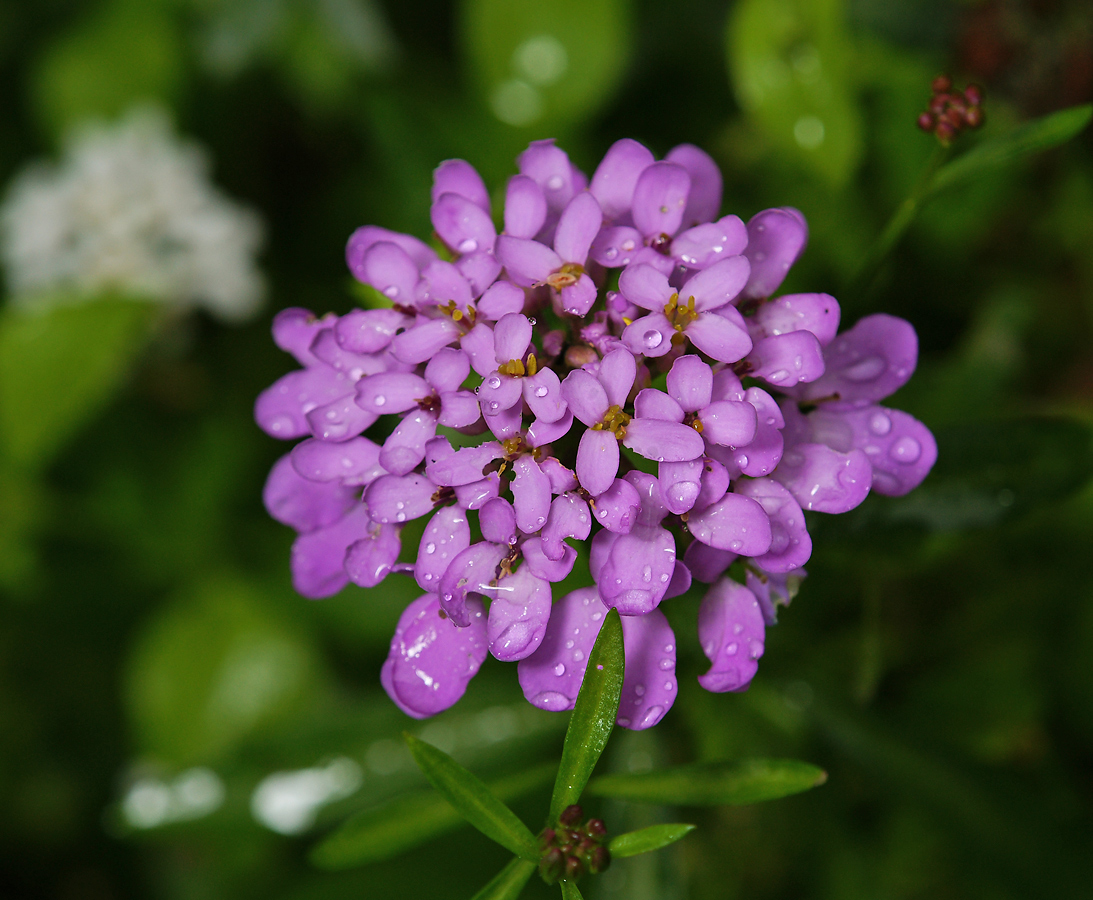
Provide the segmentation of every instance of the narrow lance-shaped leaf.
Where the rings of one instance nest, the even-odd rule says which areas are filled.
[[[823,770],[811,764],[795,760],[752,759],[748,760],[698,763],[640,774],[612,774],[595,779],[588,787],[590,793],[600,796],[651,803],[690,806],[745,805],[795,794],[825,783],[827,775]]]
[[[466,820],[444,797],[430,790],[399,797],[377,808],[366,810],[350,818],[312,851],[311,860],[317,867],[329,870],[340,870],[390,858],[427,841],[460,825]],[[497,780],[488,786],[496,798],[504,800],[520,796],[548,782],[555,771],[554,763],[546,763]]]
[[[583,895],[573,881],[561,881],[559,884],[563,900],[583,900]]]
[[[433,785],[465,819],[484,834],[523,859],[538,860],[539,854],[535,838],[521,820],[502,802],[497,798],[481,780],[457,763],[449,755],[427,743],[405,733],[404,738],[416,762]]]
[[[1081,132],[1093,117],[1093,105],[1087,104],[1063,110],[1026,123],[1009,133],[982,143],[943,167],[934,176],[929,190],[936,192],[970,179],[982,173],[1017,160],[1022,157],[1054,147],[1066,142]]]
[[[610,840],[609,849],[613,858],[623,858],[656,850],[678,841],[695,828],[693,824],[679,823],[673,823],[652,826],[635,831],[619,835]]]
[[[517,858],[512,860],[503,870],[478,892],[474,896],[471,900],[516,900],[536,868],[536,864],[528,860]]]
[[[606,744],[615,723],[624,675],[624,657],[621,621],[617,609],[611,609],[606,617],[590,654],[588,664],[567,731],[550,807],[549,822],[556,822],[562,811],[577,802]]]

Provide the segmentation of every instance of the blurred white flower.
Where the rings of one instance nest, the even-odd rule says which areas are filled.
[[[95,125],[75,133],[60,164],[33,163],[15,178],[0,209],[0,249],[13,302],[25,306],[41,305],[57,295],[86,300],[110,290],[184,307],[203,306],[224,320],[243,320],[258,309],[265,289],[254,259],[262,241],[262,225],[257,215],[227,198],[210,182],[207,156],[199,145],[176,138],[164,111],[141,107],[113,126]]]

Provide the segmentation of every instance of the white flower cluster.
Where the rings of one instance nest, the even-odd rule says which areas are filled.
[[[209,178],[206,154],[195,144],[177,139],[164,112],[144,107],[113,126],[97,125],[79,131],[69,143],[60,166],[34,162],[15,178],[0,209],[0,250],[13,302],[25,306],[41,305],[58,296],[86,300],[109,290],[179,306],[203,306],[222,319],[238,321],[250,316],[259,306],[265,289],[254,259],[262,241],[262,225],[256,214],[237,205],[214,187]]]

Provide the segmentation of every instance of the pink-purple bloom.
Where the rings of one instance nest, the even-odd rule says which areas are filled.
[[[434,172],[431,220],[444,249],[439,253],[414,237],[367,225],[353,233],[346,248],[349,270],[385,302],[338,317],[286,309],[273,321],[274,340],[301,364],[257,398],[255,420],[272,437],[303,440],[273,466],[263,496],[270,515],[298,531],[291,558],[294,586],[305,597],[329,597],[351,582],[371,588],[390,576],[413,578],[424,594],[405,609],[380,680],[396,704],[410,716],[429,717],[457,701],[487,655],[518,663],[519,681],[529,702],[548,710],[572,709],[598,629],[612,606],[622,615],[626,668],[617,724],[638,730],[660,722],[676,697],[676,639],[664,611],[696,582],[709,585],[698,615],[698,641],[711,666],[698,682],[713,692],[744,690],[753,678],[778,606],[791,601],[812,551],[805,511],[840,513],[858,506],[870,492],[904,495],[926,477],[938,453],[930,430],[907,414],[878,404],[908,380],[917,362],[917,338],[909,322],[886,315],[870,315],[839,335],[839,303],[825,293],[775,295],[808,240],[804,216],[792,208],[767,209],[747,220],[721,213],[721,176],[713,160],[693,145],[680,145],[661,160],[628,138],[612,146],[589,180],[552,141],[535,141],[521,156],[499,212],[471,164],[449,159]],[[580,543],[588,546],[588,586],[555,598],[552,586],[572,574]],[[385,437],[366,436],[382,419]]]

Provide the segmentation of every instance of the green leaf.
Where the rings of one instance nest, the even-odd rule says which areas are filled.
[[[694,825],[682,823],[675,823],[650,826],[636,831],[615,836],[609,843],[609,849],[612,857],[623,858],[656,850],[676,842],[695,829]]]
[[[1062,144],[1079,134],[1093,118],[1093,104],[1087,104],[1063,110],[1023,124],[1008,134],[983,142],[940,169],[933,178],[930,189],[935,192],[951,187],[1027,156]]]
[[[623,682],[625,665],[621,622],[617,610],[613,608],[606,617],[590,654],[585,674],[568,727],[553,793],[548,821],[555,823],[564,809],[578,801],[614,727]]]
[[[594,795],[634,801],[683,806],[746,805],[799,793],[824,783],[828,777],[823,770],[811,764],[794,760],[751,759],[736,761],[704,762],[640,774],[613,774],[600,777],[589,784],[588,791]]]
[[[121,384],[133,359],[145,344],[154,308],[145,302],[104,299],[37,310],[6,307],[0,313],[0,447],[16,464],[39,468],[45,466],[82,425],[95,416]]]
[[[518,127],[560,122],[571,124],[590,115],[611,97],[626,71],[630,40],[631,0],[542,0],[515,2],[508,0],[463,0],[461,30],[464,51],[476,72],[487,103],[502,122]]]
[[[849,179],[862,153],[862,124],[850,74],[854,65],[852,36],[846,31],[844,0],[743,0],[734,6],[727,28],[727,53],[730,75],[737,98],[744,109],[783,153],[803,163],[833,185],[843,185]]]
[[[367,810],[352,817],[311,851],[311,861],[321,869],[335,870],[358,866],[389,858],[421,844],[462,824],[465,819],[449,802],[433,790],[399,797],[377,808]],[[488,788],[499,801],[515,798],[548,782],[556,769],[552,763],[532,768],[493,782]]]
[[[528,860],[517,858],[511,861],[507,866],[475,895],[471,900],[516,900],[536,868],[536,863]]]
[[[583,900],[583,896],[579,889],[574,882],[564,880],[559,882],[560,887],[563,900]]]
[[[539,853],[535,837],[519,818],[477,777],[457,763],[448,754],[409,734],[404,734],[404,738],[416,762],[433,785],[463,817],[484,834],[523,859],[538,861]]]

